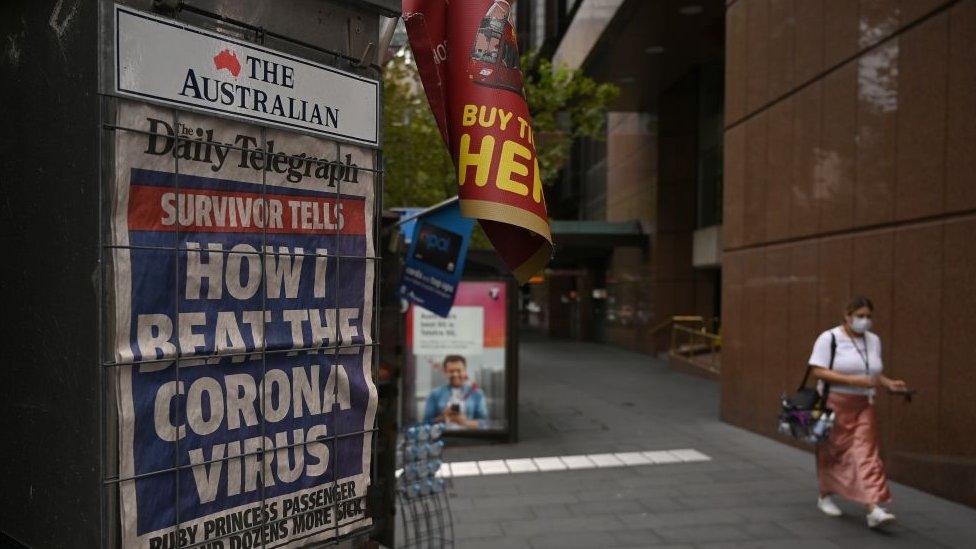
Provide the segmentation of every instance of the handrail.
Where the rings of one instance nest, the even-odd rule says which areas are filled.
[[[678,325],[674,325],[672,330],[678,331],[685,332],[693,335],[702,337],[716,341],[720,342],[722,338],[719,334],[715,334],[708,332],[703,329],[696,330],[689,328],[685,326]]]
[[[705,322],[700,327],[696,328],[674,324],[671,331],[671,340],[669,354],[673,356],[680,356],[685,360],[707,370],[717,374],[720,370],[720,353],[722,345],[722,338],[720,334],[708,332]],[[685,340],[679,346],[679,339]],[[700,356],[707,354],[707,358]],[[685,335],[679,338],[681,334]]]
[[[678,322],[697,322],[703,325],[706,323],[704,317],[697,315],[675,315],[666,319],[651,329],[648,335],[653,335],[672,325],[677,325]]]

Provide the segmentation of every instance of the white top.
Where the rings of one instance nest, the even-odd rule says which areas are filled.
[[[831,332],[836,337],[836,347],[833,370],[843,374],[852,375],[869,375],[876,376],[881,374],[883,369],[880,338],[874,333],[869,331],[862,337],[850,338],[841,325],[821,333],[815,342],[808,363],[814,367],[830,368]],[[839,393],[873,395],[875,390],[832,383],[831,391]]]

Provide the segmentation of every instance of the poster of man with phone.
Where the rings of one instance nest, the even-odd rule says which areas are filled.
[[[445,318],[416,305],[410,305],[406,314],[407,383],[404,390],[408,396],[403,412],[404,422],[438,423],[459,434],[474,432],[496,435],[507,433],[509,408],[507,404],[507,318],[509,303],[506,282],[487,280],[464,280],[459,283],[455,302]]]
[[[483,429],[483,422],[489,418],[484,392],[474,383],[470,381],[467,371],[467,361],[463,355],[452,354],[445,357],[442,364],[442,371],[449,382],[432,390],[426,400],[424,415],[424,423],[445,423],[448,429],[454,428]]]

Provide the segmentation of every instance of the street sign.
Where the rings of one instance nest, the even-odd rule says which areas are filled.
[[[378,142],[379,85],[377,81],[169,19],[115,5],[115,93],[145,101],[197,110],[254,123],[268,124],[321,136],[375,146]]]

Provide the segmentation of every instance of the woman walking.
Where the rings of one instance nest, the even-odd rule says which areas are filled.
[[[880,386],[891,392],[902,393],[908,391],[904,381],[891,379],[882,374],[881,339],[871,331],[874,305],[868,298],[858,296],[846,306],[843,324],[822,333],[816,340],[809,360],[814,376],[824,384],[829,384],[827,406],[834,411],[834,424],[828,439],[817,446],[817,466],[819,490],[818,508],[830,517],[840,516],[842,512],[830,497],[835,495],[864,504],[867,509],[866,522],[871,529],[892,522],[896,517],[879,505],[891,499],[884,467],[879,455],[877,426],[873,404],[876,386]]]

